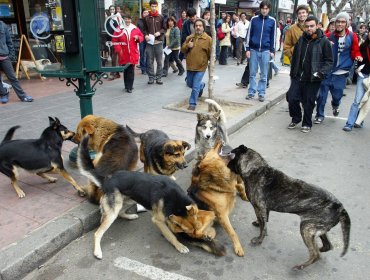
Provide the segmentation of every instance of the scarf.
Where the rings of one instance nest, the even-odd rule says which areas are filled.
[[[159,13],[158,13],[157,9],[154,13],[151,11],[149,11],[149,15],[153,17],[157,17]]]

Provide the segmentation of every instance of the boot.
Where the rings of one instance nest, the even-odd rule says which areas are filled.
[[[177,73],[178,72],[178,68],[176,67],[175,62],[170,62],[170,67],[173,69],[173,73]]]

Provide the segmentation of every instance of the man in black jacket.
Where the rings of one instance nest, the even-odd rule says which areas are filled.
[[[301,131],[306,133],[311,131],[312,123],[312,115],[321,82],[330,71],[332,67],[333,61],[331,46],[330,42],[319,28],[317,28],[318,20],[313,16],[308,16],[304,24],[305,31],[297,43],[294,49],[291,61],[291,69],[290,73],[291,79],[291,85],[288,94],[289,112],[292,120],[288,127],[289,129],[293,129],[302,121],[302,125]],[[303,122],[300,103],[302,103],[304,111],[303,116]]]

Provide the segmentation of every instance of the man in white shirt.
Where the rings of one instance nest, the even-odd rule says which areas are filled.
[[[242,64],[244,64],[243,63],[245,59],[245,55],[246,51],[245,52],[244,42],[247,32],[249,26],[249,22],[246,18],[246,13],[242,12],[240,15],[240,20],[237,24],[236,26],[237,36],[237,47],[238,45],[237,54],[237,65]]]

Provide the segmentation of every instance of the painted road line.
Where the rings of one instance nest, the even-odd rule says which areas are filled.
[[[325,116],[325,118],[334,119],[342,120],[347,121],[347,118],[341,117],[329,116]]]
[[[147,278],[155,280],[195,280],[192,278],[186,277],[178,274],[165,271],[162,269],[152,266],[124,257],[119,257],[114,260],[114,265],[115,267],[130,271]]]

